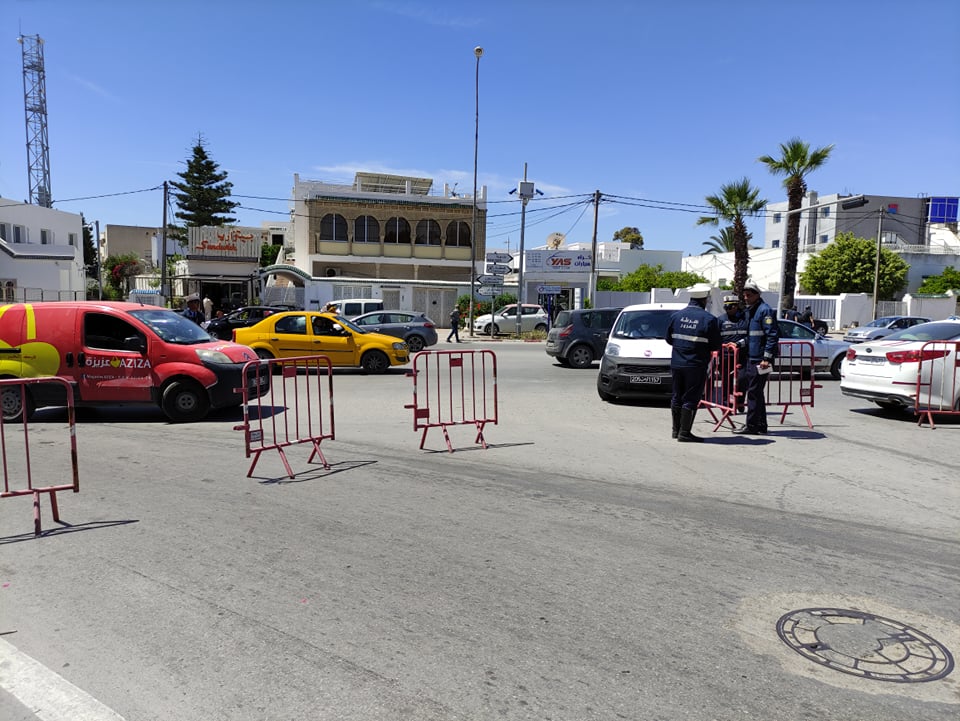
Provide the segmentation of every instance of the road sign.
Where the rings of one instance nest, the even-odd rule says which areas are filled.
[[[509,263],[513,258],[510,254],[506,253],[490,252],[486,254],[486,263]]]
[[[561,286],[551,285],[541,285],[537,287],[537,292],[542,295],[556,295],[560,294],[561,290]]]
[[[497,263],[487,264],[486,272],[501,276],[507,274],[511,271],[511,267],[509,265],[499,264]]]
[[[504,291],[502,286],[492,286],[482,285],[477,288],[475,292],[479,295],[495,296],[500,294]]]
[[[496,285],[503,286],[503,277],[496,275],[480,275],[476,277],[476,282],[482,285]]]

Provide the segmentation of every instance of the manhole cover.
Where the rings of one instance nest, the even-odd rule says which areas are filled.
[[[785,643],[805,658],[841,672],[871,679],[903,683],[933,681],[947,676],[954,668],[954,661],[948,650],[933,638],[903,623],[871,614],[845,609],[810,608],[789,612],[777,621],[777,634]]]

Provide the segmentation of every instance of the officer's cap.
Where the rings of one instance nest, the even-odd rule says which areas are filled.
[[[690,298],[695,299],[707,298],[710,295],[711,287],[708,283],[698,283],[687,289],[688,294]]]
[[[723,305],[735,305],[740,303],[739,298],[735,295],[726,295],[723,299]]]
[[[751,290],[758,294],[760,294],[761,291],[759,287],[754,281],[750,280],[745,283],[743,287],[743,291]]]
[[[184,299],[186,303],[195,302],[193,301],[199,302],[200,298],[198,294],[194,293],[187,296]]]

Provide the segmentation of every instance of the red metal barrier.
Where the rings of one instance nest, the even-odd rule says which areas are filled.
[[[915,391],[915,404],[914,411],[918,416],[918,425],[922,425],[925,420],[929,423],[931,429],[935,429],[933,415],[960,415],[960,399],[958,399],[958,386],[960,386],[960,341],[928,341],[920,349]]]
[[[702,401],[698,405],[707,409],[715,422],[714,433],[726,422],[734,429],[735,425],[730,416],[736,413],[738,406],[742,406],[742,393],[738,388],[738,379],[740,366],[738,360],[738,348],[736,344],[730,343],[722,345],[721,350],[712,353]]]
[[[24,409],[29,407],[28,385],[47,384],[62,384],[66,402],[70,443],[71,482],[37,487],[34,482],[34,465],[30,452],[30,428],[26,409],[18,421],[4,422],[0,413],[0,451],[3,468],[3,485],[0,498],[23,496],[33,496],[34,522],[34,534],[38,537],[41,533],[40,494],[49,494],[53,520],[59,523],[60,519],[56,493],[62,491],[79,492],[75,412],[73,390],[68,381],[59,377],[43,377],[45,378],[0,380],[0,396],[4,408],[8,408],[8,401]],[[16,444],[14,434],[7,431],[18,424],[22,426],[22,445]],[[12,476],[21,474],[25,487],[11,488]],[[23,453],[23,462],[17,464],[12,456],[20,448]],[[53,471],[62,478],[62,470],[58,468]],[[49,452],[44,454],[44,459],[50,459]]]
[[[766,404],[783,406],[783,410],[780,419],[782,425],[791,407],[799,406],[804,415],[808,428],[814,428],[807,408],[814,406],[814,390],[820,387],[815,381],[815,349],[813,341],[791,341],[779,342],[779,355],[775,361],[776,383],[772,377],[766,384]]]
[[[278,452],[289,477],[295,478],[284,449],[297,444],[312,444],[312,452],[307,463],[318,457],[325,470],[330,468],[320,448],[320,443],[326,439],[334,439],[334,410],[332,365],[329,357],[320,355],[253,361],[244,366],[242,378],[244,382],[243,395],[244,422],[234,429],[244,431],[246,456],[254,458],[247,475],[251,477],[263,451],[274,450]],[[261,395],[262,389],[268,385],[270,390]]]
[[[423,450],[428,429],[436,427],[441,428],[449,451],[454,451],[446,428],[452,425],[473,424],[478,431],[474,442],[487,447],[483,434],[486,423],[497,424],[497,374],[496,357],[491,350],[458,350],[454,351],[422,351],[413,356],[413,369],[407,373],[414,379],[413,403],[405,406],[414,410],[414,430],[423,430],[420,446]]]

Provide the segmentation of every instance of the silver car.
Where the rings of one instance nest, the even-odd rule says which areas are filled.
[[[353,323],[368,331],[390,335],[401,338],[406,342],[411,353],[415,353],[437,343],[438,337],[435,323],[424,314],[415,312],[394,310],[383,311],[381,310],[360,315],[352,319]]]
[[[907,316],[888,316],[879,318],[863,326],[849,329],[844,336],[844,340],[852,343],[879,340],[897,331],[905,329],[921,323],[931,322],[931,318]]]
[[[814,373],[829,373],[833,379],[840,380],[841,376],[840,368],[850,343],[844,340],[835,339],[817,333],[807,325],[785,320],[778,320],[780,341],[809,341],[813,343],[814,361]],[[780,370],[785,360],[781,358],[775,361],[775,369]]]

